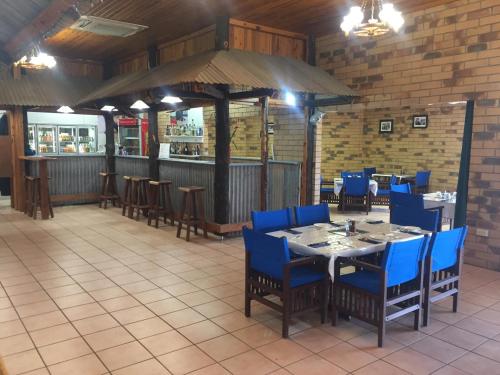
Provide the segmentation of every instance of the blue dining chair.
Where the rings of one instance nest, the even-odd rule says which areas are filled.
[[[332,325],[336,325],[338,313],[349,315],[378,327],[378,346],[382,347],[385,334],[386,323],[407,314],[414,313],[414,329],[419,330],[421,306],[423,297],[423,263],[428,247],[428,236],[419,236],[419,237],[401,241],[387,243],[380,266],[350,258],[342,263],[336,262],[332,300]],[[341,275],[341,268],[346,266],[354,266],[358,270],[352,273]]]
[[[330,215],[329,208],[327,203],[322,203],[317,205],[301,206],[295,206],[295,217],[297,226],[306,226],[311,225],[317,223],[328,223],[330,220]]]
[[[453,312],[457,312],[458,306],[458,298],[460,287],[460,282],[464,242],[469,228],[465,226],[448,231],[434,233],[430,241],[429,250],[425,262],[425,276],[424,283],[425,291],[424,300],[423,325],[427,326],[429,321],[431,304],[440,301],[445,298],[449,297],[453,297]]]
[[[417,210],[438,211],[438,231],[441,231],[442,227],[442,216],[444,207],[440,206],[428,208],[426,209],[424,206],[424,202],[423,195],[421,194],[414,195],[414,194],[403,193],[391,191],[390,194],[390,217],[392,223],[393,207],[400,206],[405,208],[409,211],[413,210]]]
[[[425,170],[423,171],[418,171],[416,174],[414,188],[415,195],[419,193],[422,194],[428,193],[429,189],[431,172],[430,170]]]
[[[251,215],[253,230],[264,233],[271,232],[279,230],[291,228],[293,225],[293,214],[291,208],[285,208],[285,209],[269,211],[252,211]]]
[[[395,185],[397,182],[397,177],[393,174],[390,178],[389,185],[388,183],[389,189],[387,189],[379,188],[377,192],[377,199],[380,204],[384,204],[389,205],[390,203],[389,201],[391,188],[390,190],[391,185]]]
[[[325,321],[326,315],[329,285],[329,278],[327,270],[327,262],[324,257],[305,257],[295,260],[291,260],[287,239],[274,237],[244,227],[243,232],[245,247],[245,313],[246,317],[251,317],[251,301],[254,300],[282,313],[282,338],[287,338],[291,316],[296,313],[319,308],[321,313],[321,324]],[[278,304],[275,299],[265,298],[270,295],[278,296],[282,303]]]
[[[342,178],[353,177],[365,177],[365,176],[364,172],[355,172],[347,171],[343,171],[341,172],[341,176]]]
[[[391,208],[390,223],[395,224],[403,226],[415,226],[425,230],[434,232],[439,231],[440,220],[439,211],[435,210],[428,210],[413,208],[410,209],[406,207],[402,206],[395,206]]]
[[[371,207],[371,201],[369,187],[369,181],[368,177],[347,177],[343,179],[342,206],[342,211],[345,211],[347,204],[357,203],[362,206],[364,206],[366,210],[367,215]]]
[[[333,203],[338,203],[338,198],[336,194],[335,193],[335,182],[333,181],[327,181],[322,177],[324,176],[320,176],[320,201],[322,202]]]
[[[365,167],[363,170],[365,176],[371,178],[372,175],[377,173],[376,167]]]
[[[390,191],[395,192],[410,194],[411,194],[411,185],[408,183],[404,184],[391,184],[390,187],[391,188]]]

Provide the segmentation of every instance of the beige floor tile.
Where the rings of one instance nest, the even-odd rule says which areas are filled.
[[[16,309],[20,317],[23,318],[38,315],[49,312],[56,311],[58,308],[56,304],[49,300],[47,301],[37,302],[19,306],[16,306]]]
[[[467,354],[455,361],[451,363],[451,367],[452,366],[466,372],[467,373],[476,375],[477,374],[500,374],[500,363],[481,356],[474,353],[467,353]]]
[[[259,352],[274,362],[283,367],[284,367],[294,362],[296,362],[309,356],[313,353],[311,352],[300,345],[290,340],[286,339],[281,339],[257,348]]]
[[[404,346],[396,341],[393,340],[388,337],[384,337],[384,344],[382,348],[378,347],[378,334],[374,332],[370,332],[363,335],[357,336],[349,340],[348,343],[376,357],[381,358],[386,356],[394,352],[403,348]]]
[[[493,338],[500,334],[500,326],[474,317],[469,317],[455,324],[456,327],[460,328],[479,335],[489,338]]]
[[[216,361],[219,362],[226,359],[245,352],[252,349],[247,345],[235,337],[229,334],[227,334],[198,344],[198,347],[201,349]]]
[[[488,340],[488,341],[482,344],[474,350],[474,352],[485,357],[489,358],[498,362],[500,362],[500,342],[498,341],[492,340]]]
[[[160,315],[168,314],[169,313],[187,308],[188,306],[176,298],[168,298],[166,299],[147,304],[147,307],[152,310],[155,314]]]
[[[347,371],[351,372],[363,367],[372,362],[376,362],[377,357],[369,354],[347,343],[341,343],[333,347],[319,353],[320,356],[332,363],[342,368]]]
[[[448,365],[447,365],[434,372],[433,375],[466,375],[467,373],[455,367]]]
[[[20,334],[25,332],[25,329],[21,321],[22,320],[11,320],[13,321],[9,321],[0,323],[0,338],[3,338]]]
[[[113,317],[123,325],[129,324],[135,322],[142,320],[148,319],[154,317],[154,313],[152,312],[144,306],[140,305],[135,307],[123,310],[117,311],[112,313]]]
[[[379,360],[380,361],[373,362],[362,368],[357,370],[352,374],[359,375],[404,375],[409,373],[405,371],[386,362]]]
[[[340,319],[335,327],[328,323],[319,327],[326,332],[340,339],[346,341],[355,337],[365,334],[369,332],[368,330],[362,327],[350,322],[340,321]]]
[[[94,300],[89,294],[85,293],[81,293],[77,294],[55,298],[54,300],[58,306],[62,309],[91,303],[95,302]]]
[[[169,375],[170,373],[165,368],[162,364],[155,359],[151,359],[149,360],[132,365],[126,367],[119,370],[113,371],[113,375]]]
[[[51,344],[67,340],[74,338],[79,337],[79,334],[73,327],[70,323],[66,323],[59,325],[50,327],[35,331],[31,331],[30,335],[34,342],[37,347]]]
[[[216,300],[216,297],[204,291],[199,291],[195,292],[181,295],[177,297],[178,299],[184,303],[189,306],[194,306],[210,302]]]
[[[158,359],[172,374],[177,375],[185,374],[208,366],[214,363],[212,359],[195,346],[190,346],[158,357]]]
[[[153,289],[146,291],[138,293],[133,293],[134,297],[142,303],[145,304],[151,303],[167,299],[172,297],[171,295],[162,289],[155,287],[155,289]]]
[[[227,332],[209,320],[204,321],[180,328],[178,331],[192,342],[195,343],[199,343],[219,336],[223,335]]]
[[[45,368],[41,368],[39,369],[23,373],[23,375],[50,375],[49,371]]]
[[[231,375],[228,371],[218,364],[215,364],[208,366],[195,371],[190,373],[190,375]]]
[[[143,346],[139,342],[136,341],[125,344],[104,350],[97,353],[97,354],[107,368],[113,371],[151,358],[151,356]]]
[[[335,345],[341,342],[339,339],[334,336],[329,334],[322,330],[318,328],[312,328],[303,331],[291,336],[291,339],[304,347],[314,353],[318,353]]]
[[[232,334],[253,348],[257,347],[279,340],[282,336],[271,329],[261,324],[256,324],[234,332]]]
[[[115,327],[84,336],[84,338],[93,350],[97,352],[98,351],[112,347],[127,343],[135,340],[133,336],[128,333],[124,328],[120,327]]]
[[[396,323],[394,323],[387,326],[386,333],[386,337],[387,337],[404,345],[410,345],[414,343],[427,337],[427,335],[422,331],[417,331],[410,327]]]
[[[75,374],[95,375],[106,374],[107,370],[99,359],[95,354],[89,354],[84,356],[50,366],[49,368],[52,375],[62,375]]]
[[[229,313],[234,311],[234,308],[227,304],[221,301],[214,301],[192,307],[196,310],[208,318],[212,318]]]
[[[104,314],[78,320],[72,322],[75,327],[81,335],[85,335],[90,334],[118,326],[120,324],[109,314]]]
[[[429,374],[444,366],[444,363],[438,361],[434,359],[409,348],[405,348],[388,356],[383,359],[387,362],[408,372],[412,374],[418,375],[423,374]]]
[[[474,316],[478,318],[497,325],[500,325],[500,314],[498,310],[490,309],[485,309],[475,314]]]
[[[63,297],[72,295],[77,294],[83,293],[84,291],[78,284],[74,283],[71,284],[47,289],[47,293],[53,298]]]
[[[0,323],[10,321],[19,319],[15,309],[11,307],[3,309],[0,309]]]
[[[467,352],[463,349],[451,344],[433,337],[429,337],[414,343],[416,344],[411,345],[411,348],[419,352],[442,362],[446,363],[450,363],[464,355]]]
[[[10,297],[14,306],[18,306],[40,302],[45,301],[50,299],[49,295],[44,291],[36,291],[28,293],[15,295]],[[5,308],[11,305],[7,298],[1,299],[5,301],[4,306],[0,306],[0,308]]]
[[[197,312],[190,308],[188,309],[180,310],[161,316],[168,324],[174,328],[179,328],[205,320],[206,320],[206,317]]]
[[[140,339],[151,336],[173,330],[171,329],[173,328],[161,319],[157,317],[152,318],[148,319],[129,324],[128,323],[125,327],[132,335],[138,339]]]
[[[291,373],[295,375],[322,375],[326,374],[333,375],[341,375],[346,374],[346,371],[320,357],[316,355],[314,355],[289,365],[286,369]]]
[[[140,304],[137,300],[132,297],[128,295],[111,299],[100,302],[101,306],[105,308],[108,312],[112,312],[120,310],[126,309],[137,306]]]
[[[54,326],[65,323],[68,321],[64,315],[59,311],[51,312],[29,317],[22,319],[22,320],[28,331],[32,331]]]
[[[205,291],[214,296],[218,298],[224,298],[232,296],[241,294],[241,290],[233,286],[229,285],[220,285],[222,286],[217,286],[212,288],[206,289],[205,290]]]
[[[477,335],[471,332],[466,331],[456,327],[450,326],[432,335],[437,338],[459,347],[468,350],[472,350],[487,340],[485,337]]]
[[[258,352],[253,350],[228,359],[222,362],[221,365],[234,374],[243,375],[260,375],[267,374],[280,368],[279,366],[268,359]]]
[[[125,291],[121,288],[117,286],[116,286],[108,288],[91,291],[89,291],[89,294],[98,301],[103,301],[127,295],[127,292]]]
[[[258,322],[251,318],[247,318],[242,312],[238,311],[234,311],[234,312],[216,317],[211,319],[215,323],[223,328],[227,331],[230,332],[238,330],[258,323]]]
[[[170,331],[162,333],[139,340],[151,353],[156,356],[174,351],[191,345],[190,341],[176,331]]]
[[[88,354],[92,351],[81,337],[73,339],[61,342],[38,348],[39,351],[44,361],[48,365],[52,365],[57,363],[62,362]]]
[[[44,364],[37,351],[33,349],[33,350],[26,351],[11,355],[3,357],[5,365],[9,372],[9,375],[14,375],[28,372],[37,369],[44,368]]]
[[[67,316],[70,321],[80,320],[86,318],[103,314],[107,312],[97,303],[91,303],[85,305],[77,306],[65,309],[63,309],[64,314]]]
[[[134,293],[140,293],[146,291],[152,290],[157,288],[155,285],[147,280],[144,280],[140,281],[124,285],[122,285],[122,288],[129,293],[133,294]]]
[[[195,292],[200,291],[200,289],[194,285],[188,282],[184,282],[180,283],[164,287],[164,288],[167,292],[173,296],[179,296]]]
[[[0,339],[0,352],[2,356],[13,354],[25,351],[32,349],[34,346],[28,334],[24,333],[17,335],[8,337]]]

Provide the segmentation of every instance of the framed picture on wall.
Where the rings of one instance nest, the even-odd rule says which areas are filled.
[[[427,128],[428,124],[428,116],[426,115],[414,115],[413,118],[413,128]]]
[[[379,133],[392,133],[393,131],[394,120],[392,119],[384,119],[379,121]]]

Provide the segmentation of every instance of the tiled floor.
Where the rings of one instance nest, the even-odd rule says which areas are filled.
[[[500,374],[500,273],[466,266],[460,312],[451,314],[448,301],[435,307],[431,325],[418,333],[411,329],[411,319],[404,319],[389,325],[385,348],[377,348],[374,329],[359,322],[341,322],[339,326],[320,325],[318,313],[305,314],[293,320],[291,340],[281,340],[280,316],[267,308],[254,303],[252,319],[243,316],[243,251],[241,239],[207,240],[197,237],[190,243],[176,239],[174,229],[166,226],[158,230],[122,217],[117,209],[101,210],[94,206],[56,207],[56,218],[49,221],[34,221],[7,207],[0,208],[0,352],[11,374],[120,374],[266,374],[427,374]],[[372,216],[387,216],[386,210],[378,209]],[[362,218],[367,216],[348,214]]]

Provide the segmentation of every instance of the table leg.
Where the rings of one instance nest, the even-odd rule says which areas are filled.
[[[41,211],[41,216],[43,220],[49,219],[49,194],[48,179],[48,175],[47,160],[40,160],[39,163],[40,190],[41,199],[40,201]]]

